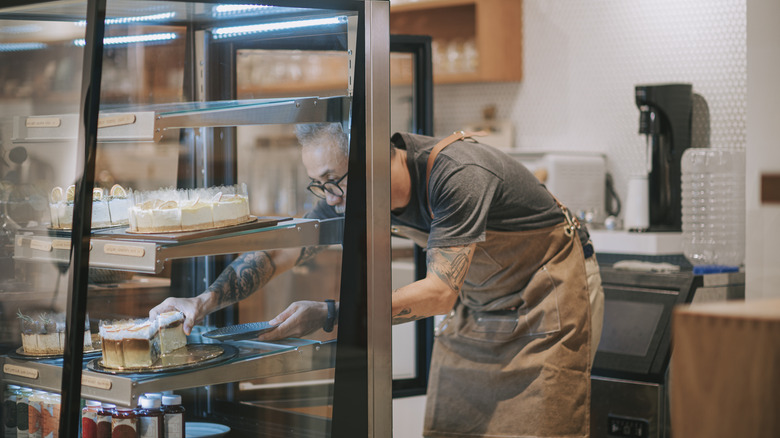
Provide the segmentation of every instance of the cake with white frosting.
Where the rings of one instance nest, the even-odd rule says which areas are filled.
[[[187,342],[183,330],[184,315],[177,311],[162,313],[156,319],[128,320],[109,323],[102,322],[100,326],[100,335],[103,353],[102,366],[109,368],[121,369],[126,368],[143,368],[153,366],[159,358],[185,346]]]
[[[65,314],[44,312],[30,315],[26,315],[19,311],[16,314],[20,322],[23,353],[33,355],[56,355],[64,353],[65,335]],[[88,318],[85,323],[84,344],[84,350],[92,349],[92,341]]]
[[[130,205],[125,189],[116,183],[109,191],[99,188],[93,188],[91,226],[93,228],[102,228],[127,224],[129,220],[128,212]],[[57,229],[71,229],[73,221],[73,212],[75,196],[75,186],[71,185],[64,190],[58,186],[53,188],[50,194],[49,206],[51,221],[51,227]]]
[[[133,205],[129,210],[130,231],[141,233],[157,233],[204,230],[237,225],[251,220],[246,184],[241,185],[182,190],[164,189],[148,192],[135,192],[131,194]]]
[[[170,311],[158,315],[157,319],[159,327],[160,346],[161,354],[166,355],[178,349],[187,345],[187,340],[183,330],[184,314],[178,311]]]

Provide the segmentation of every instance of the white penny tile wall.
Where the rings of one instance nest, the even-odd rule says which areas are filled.
[[[644,168],[644,137],[637,134],[639,113],[634,101],[634,85],[676,82],[690,82],[697,97],[693,125],[694,145],[724,148],[744,148],[746,144],[746,0],[524,0],[523,47],[524,80],[518,83],[441,85],[434,89],[436,135],[443,135],[480,121],[483,107],[496,105],[499,119],[510,120],[515,128],[514,147],[521,150],[594,151],[607,153],[609,171],[613,174],[619,195],[625,195],[627,179]]]

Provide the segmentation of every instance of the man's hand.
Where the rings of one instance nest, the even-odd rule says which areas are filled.
[[[275,329],[258,336],[257,340],[264,341],[269,341],[293,337],[302,337],[324,327],[327,317],[328,311],[326,302],[310,301],[299,301],[293,303],[286,309],[274,318],[268,322],[272,325],[279,325]]]
[[[192,298],[176,298],[170,297],[166,299],[160,304],[150,310],[149,315],[150,319],[156,318],[159,314],[169,311],[177,310],[182,312],[185,316],[185,320],[183,326],[184,331],[186,335],[190,334],[193,327],[198,322],[208,313],[205,309],[205,304],[204,295]]]

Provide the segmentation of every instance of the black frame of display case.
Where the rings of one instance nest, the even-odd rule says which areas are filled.
[[[369,425],[368,338],[369,301],[368,296],[368,242],[366,170],[368,165],[366,150],[367,139],[366,77],[365,2],[357,0],[322,0],[315,2],[308,0],[273,0],[262,3],[277,6],[343,10],[357,12],[358,22],[350,140],[349,172],[351,177],[350,200],[347,205],[344,227],[351,232],[344,234],[340,297],[339,330],[337,345],[331,436],[368,436],[373,425]],[[83,154],[79,155],[71,245],[70,280],[67,301],[66,340],[62,371],[60,436],[77,436],[80,423],[81,372],[83,364],[83,352],[79,347],[83,338],[86,315],[92,203],[84,201],[91,198],[95,180],[95,164],[103,55],[103,39],[105,32],[106,0],[87,0],[86,30],[81,91],[78,145],[83,145]],[[30,1],[10,0],[3,7],[29,5]],[[226,182],[230,179],[230,170],[226,169],[223,176]],[[211,0],[202,0],[198,3],[224,3]],[[180,3],[186,0],[169,0]]]
[[[390,52],[412,54],[414,66],[414,98],[412,125],[412,129],[416,134],[433,136],[433,86],[431,37],[415,35],[390,35]],[[433,318],[429,317],[415,322],[415,377],[406,379],[393,379],[393,397],[397,398],[421,395],[426,393],[427,389],[428,377],[433,345]],[[414,268],[415,281],[424,278],[427,272],[426,259],[423,249],[414,244]]]

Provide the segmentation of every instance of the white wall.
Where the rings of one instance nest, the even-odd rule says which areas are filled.
[[[523,48],[523,80],[519,83],[446,85],[434,87],[436,135],[444,135],[480,120],[483,107],[495,103],[499,118],[512,120],[515,128],[515,147],[524,150],[582,150],[604,152],[608,158],[608,170],[613,174],[619,195],[625,198],[628,178],[644,169],[645,138],[637,133],[639,113],[634,101],[634,85],[673,82],[688,82],[709,104],[711,131],[710,141],[703,140],[697,146],[744,149],[746,145],[746,0],[592,0],[524,0]]]
[[[780,120],[780,37],[780,2],[776,0],[747,0],[747,11],[749,27],[747,36],[748,58],[747,80],[748,84],[748,102],[746,186],[747,231],[746,242],[746,294],[748,298],[780,297],[780,234],[777,229],[780,224],[780,205],[761,205],[759,181],[762,173],[780,174],[780,145],[778,131]]]

